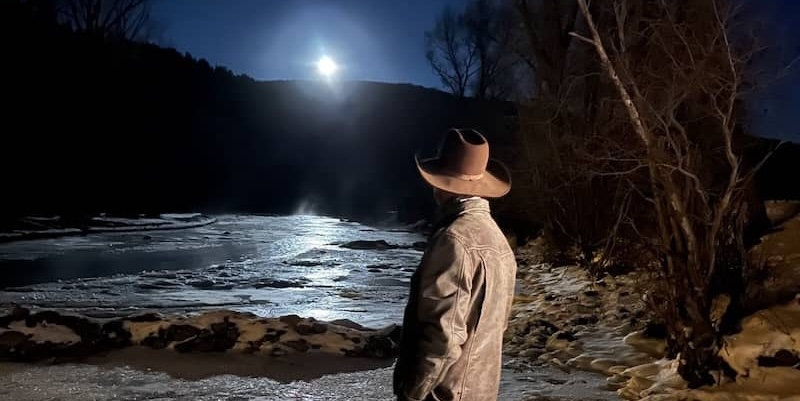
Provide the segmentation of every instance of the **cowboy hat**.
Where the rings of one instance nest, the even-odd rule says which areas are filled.
[[[444,191],[459,195],[479,196],[489,198],[498,198],[507,194],[511,187],[511,177],[508,169],[504,164],[494,159],[489,159],[489,144],[485,137],[477,131],[472,129],[450,129],[445,135],[436,158],[420,159],[418,154],[415,158],[418,169],[423,179],[432,186]]]

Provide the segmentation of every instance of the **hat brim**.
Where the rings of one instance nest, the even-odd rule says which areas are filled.
[[[451,193],[460,195],[477,196],[489,198],[498,198],[507,194],[511,188],[511,175],[507,167],[500,161],[493,159],[489,159],[485,173],[481,178],[473,180],[468,180],[449,175],[441,168],[441,164],[438,158],[425,159],[423,160],[416,156],[414,157],[420,174],[425,181],[430,185],[434,187]]]

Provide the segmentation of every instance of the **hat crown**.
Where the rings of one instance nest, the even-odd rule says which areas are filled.
[[[468,129],[450,129],[444,137],[439,150],[439,158],[441,162],[441,167],[447,172],[454,175],[469,176],[481,176],[486,170],[489,159],[489,144],[485,137],[476,130]]]

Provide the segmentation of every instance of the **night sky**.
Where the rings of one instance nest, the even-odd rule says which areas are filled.
[[[190,52],[193,56],[206,59],[213,65],[222,65],[260,80],[313,79],[317,77],[316,61],[325,54],[341,64],[338,79],[409,83],[439,88],[440,84],[424,57],[424,32],[432,27],[436,18],[447,3],[460,10],[468,0],[241,0],[233,1],[211,0],[193,0],[190,8],[185,1],[161,0],[154,3],[154,18],[162,29],[155,39],[159,44]],[[795,122],[800,106],[800,61],[789,73],[753,98],[754,131],[761,136],[787,138],[800,143],[800,129]],[[769,0],[751,4],[767,5],[759,12],[773,30],[768,45],[779,45],[785,63],[800,52],[800,0]]]
[[[430,87],[439,87],[439,82],[427,63],[424,50],[424,31],[430,28],[446,3],[461,9],[467,0],[409,0],[397,1],[375,0],[193,0],[190,8],[185,1],[161,0],[154,3],[154,18],[165,28],[158,42],[209,60],[212,65],[224,65],[236,73],[243,73],[260,80],[313,79],[316,73],[315,61],[326,54],[342,66],[340,79],[392,82],[408,82]]]

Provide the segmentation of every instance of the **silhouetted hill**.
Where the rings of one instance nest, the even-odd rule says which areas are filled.
[[[436,90],[409,85],[357,82],[329,84],[322,82],[258,82],[179,52],[148,44],[114,41],[73,33],[23,8],[3,9],[1,42],[5,51],[1,75],[4,103],[0,149],[0,169],[4,176],[4,215],[55,213],[77,215],[104,212],[128,214],[191,210],[290,213],[301,205],[311,205],[316,211],[360,218],[382,218],[388,210],[399,210],[406,220],[415,218],[430,206],[430,193],[418,179],[413,162],[414,151],[434,147],[439,135],[450,126],[474,126],[497,138],[511,132],[502,116],[514,114],[512,105],[460,99]]]

